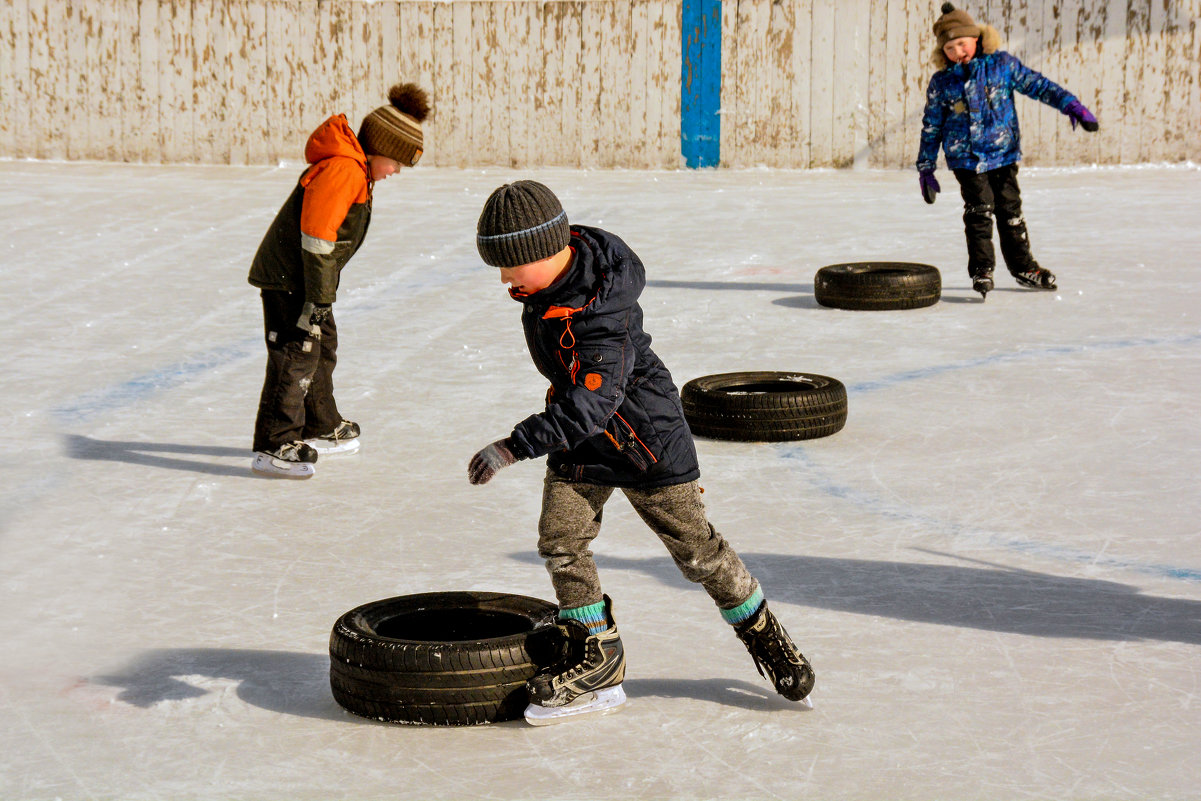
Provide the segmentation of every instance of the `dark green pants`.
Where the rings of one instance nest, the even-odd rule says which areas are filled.
[[[748,600],[758,587],[757,581],[749,572],[738,555],[707,520],[698,483],[693,482],[652,489],[622,488],[622,492],[642,519],[661,540],[685,578],[701,585],[721,609],[734,608]],[[539,525],[539,553],[545,561],[560,607],[569,608],[600,603],[604,598],[590,546],[600,529],[604,505],[614,491],[614,487],[568,481],[548,471],[545,479],[542,509]]]

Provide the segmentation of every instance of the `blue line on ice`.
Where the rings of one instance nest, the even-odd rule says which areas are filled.
[[[928,528],[945,530],[952,536],[983,537],[988,544],[1010,550],[1063,561],[1099,565],[1149,574],[1165,578],[1201,583],[1201,570],[1158,564],[1147,564],[1101,556],[1056,545],[1052,543],[1015,539],[978,531],[887,503],[872,495],[838,483],[822,473],[803,446],[791,444],[777,447],[783,459],[800,462],[811,477],[812,484],[820,491],[833,497],[844,499],[875,514],[888,518],[918,523]],[[864,393],[889,388],[908,381],[930,378],[957,371],[1023,360],[1141,347],[1188,345],[1201,342],[1201,334],[1159,338],[1128,339],[1069,346],[1057,346],[1026,351],[999,354],[897,373],[889,376],[848,386],[848,394]]]
[[[900,383],[934,377],[951,372],[1019,361],[1061,356],[1069,356],[1093,352],[1136,348],[1195,344],[1201,341],[1201,333],[1173,337],[1128,339],[1071,345],[1065,345],[997,354],[911,370],[847,386],[848,394],[861,393],[890,388]]]
[[[203,352],[171,365],[136,377],[124,382],[84,393],[71,401],[51,410],[54,417],[65,423],[85,422],[106,412],[127,407],[158,392],[173,389],[199,375],[246,358],[262,357],[264,353],[262,337],[255,338]],[[360,315],[369,314],[387,306],[387,298],[399,295],[409,295],[422,290],[441,287],[458,279],[466,270],[452,270],[433,278],[393,277],[385,290],[368,289],[369,295],[344,302],[341,307]]]

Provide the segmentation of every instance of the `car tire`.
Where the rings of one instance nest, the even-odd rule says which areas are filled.
[[[558,610],[555,604],[527,596],[482,592],[438,592],[395,597],[364,604],[340,616],[330,636],[330,681],[334,699],[350,713],[386,722],[439,725],[471,725],[520,719],[528,702],[525,683],[541,669],[554,661],[559,633],[553,624]]]
[[[845,386],[836,379],[821,375],[785,372],[758,371],[754,372],[735,372],[705,376],[691,380],[683,388],[681,394],[685,416],[694,435],[716,439],[740,441],[782,441],[812,439],[832,435],[844,427],[847,416],[847,398]]]
[[[941,275],[937,268],[926,264],[895,262],[861,262],[831,265],[819,269],[814,280],[815,299],[823,306],[852,310],[889,310],[921,308],[933,305],[939,301],[941,294]]]

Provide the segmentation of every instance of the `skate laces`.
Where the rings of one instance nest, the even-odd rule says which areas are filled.
[[[275,453],[276,457],[288,461],[299,461],[298,455],[299,451],[300,443],[296,442],[292,442],[279,447]]]
[[[744,641],[761,676],[774,680],[777,672],[780,668],[793,665],[795,661],[791,655],[792,649],[787,643],[787,636],[774,617],[768,617],[763,630],[758,632],[749,632]],[[770,673],[770,677],[763,673],[765,669]]]
[[[354,437],[353,428],[355,424],[343,418],[327,438],[336,442],[343,439],[350,439]]]

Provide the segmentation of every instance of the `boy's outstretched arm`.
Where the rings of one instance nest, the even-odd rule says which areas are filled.
[[[1010,69],[1012,87],[1017,91],[1058,109],[1063,112],[1069,103],[1075,98],[1065,89],[1036,71],[1027,67],[1012,55],[1008,55],[1008,65]]]

